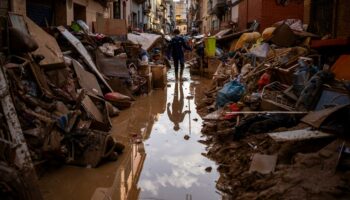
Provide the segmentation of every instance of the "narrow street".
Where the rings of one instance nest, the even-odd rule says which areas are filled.
[[[210,81],[207,79],[191,78],[187,68],[183,77],[187,80],[183,82],[175,82],[172,68],[168,73],[168,86],[163,90],[155,90],[148,96],[139,97],[131,108],[122,112],[120,116],[113,119],[113,126],[112,135],[127,146],[116,162],[108,163],[96,169],[92,169],[69,166],[64,167],[46,174],[41,178],[40,183],[45,199],[57,200],[62,199],[157,199],[220,199],[215,188],[215,181],[219,178],[214,163],[201,155],[206,151],[203,145],[198,142],[201,138],[202,121],[196,110],[195,96]],[[212,172],[206,172],[207,167],[213,167]]]
[[[0,200],[305,200],[349,200],[350,196],[350,31],[349,1],[330,0],[134,0],[0,0]]]

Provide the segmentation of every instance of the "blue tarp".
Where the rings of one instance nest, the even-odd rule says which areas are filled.
[[[218,107],[222,107],[231,102],[238,102],[242,97],[245,92],[245,88],[242,84],[237,81],[232,81],[230,82],[225,84],[224,86],[218,93],[216,101],[216,106]]]

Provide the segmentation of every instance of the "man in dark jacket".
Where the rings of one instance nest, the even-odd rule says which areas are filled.
[[[180,31],[177,29],[175,29],[173,33],[174,33],[175,36],[174,37],[170,42],[169,47],[169,53],[171,53],[172,58],[173,58],[175,70],[175,78],[178,79],[178,69],[180,63],[180,80],[181,80],[184,68],[184,53],[183,49],[190,50],[192,49],[186,44],[185,39],[180,36],[179,37]]]

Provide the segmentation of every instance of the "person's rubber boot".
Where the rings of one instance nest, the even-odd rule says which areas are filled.
[[[177,82],[179,78],[178,75],[178,70],[175,70],[175,79]]]
[[[179,78],[182,83],[183,80],[183,69],[180,69],[180,73]]]

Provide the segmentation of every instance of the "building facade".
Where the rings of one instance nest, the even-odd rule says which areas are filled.
[[[192,0],[189,2],[188,15],[187,19],[188,21],[188,30],[191,34],[195,34],[199,32],[200,32],[201,18],[200,14],[201,12],[200,1],[198,0]]]
[[[235,30],[243,30],[249,27],[254,20],[258,21],[260,24],[260,31],[281,20],[293,18],[304,20],[304,0],[292,0],[288,1],[288,4],[280,5],[277,1],[269,0],[227,0],[229,1],[221,0],[199,0],[200,17],[201,21],[199,28],[202,33],[207,33],[214,34],[219,31],[224,29],[231,28]]]
[[[125,19],[128,27],[130,31],[150,31],[164,33],[171,32],[175,26],[175,7],[172,0],[62,0],[58,1],[52,0],[5,0],[11,11],[21,14],[26,15],[39,25],[44,26],[72,25],[70,24],[76,20],[84,20],[90,28],[93,28],[93,24],[98,17],[120,19]]]
[[[165,34],[172,31],[174,26],[174,12],[173,1],[171,0],[147,0],[143,3],[142,7],[143,13],[143,27],[144,31],[156,32]]]
[[[231,0],[227,1],[221,0],[198,0],[198,7],[199,13],[197,26],[201,33],[208,34],[214,34],[219,31],[223,29],[229,28],[233,28],[237,24],[238,18],[238,6],[231,6],[238,0]]]
[[[175,28],[176,21],[175,20],[175,3],[171,0],[167,0],[165,1],[167,9],[166,10],[166,26],[165,33],[168,34],[172,33]]]
[[[63,0],[59,1],[49,0],[10,0],[11,10],[14,12],[26,15],[30,18],[35,22],[41,26],[60,25],[70,25],[72,21],[80,19],[80,20],[84,20],[91,28],[97,17],[102,16],[108,19],[110,16],[110,4],[108,1],[88,0]]]
[[[206,0],[199,0],[199,8],[200,12],[199,15],[200,22],[199,27],[199,31],[204,34],[207,34],[210,28],[209,22],[208,7],[208,1]]]
[[[245,0],[239,3],[239,19],[238,17],[239,25],[239,29],[244,30],[242,29],[248,28],[253,21],[256,20],[260,23],[260,30],[263,30],[268,27],[279,21],[287,19],[299,19],[304,20],[304,0],[299,0],[289,1],[288,4],[280,4],[275,1],[267,0]]]
[[[185,0],[182,0],[175,2],[175,14],[176,24],[176,28],[179,29],[182,34],[188,33],[187,32],[187,26],[188,28],[187,19],[187,1]]]

